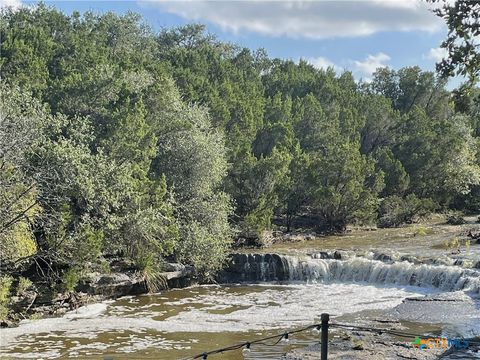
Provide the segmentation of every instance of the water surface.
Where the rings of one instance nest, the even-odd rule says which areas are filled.
[[[175,359],[193,355],[217,348],[262,337],[318,322],[322,311],[344,321],[355,320],[355,315],[360,313],[363,320],[376,318],[383,311],[399,304],[407,296],[422,295],[433,291],[414,287],[393,287],[362,284],[312,284],[300,283],[287,285],[203,286],[171,290],[155,295],[122,298],[116,301],[90,305],[63,317],[24,322],[17,328],[0,330],[2,344],[1,355],[17,358],[100,358],[109,356],[115,358],[138,358]],[[300,335],[292,336],[288,343],[282,342],[275,346],[268,344],[253,346],[251,353],[234,352],[221,355],[222,359],[254,358],[259,359],[276,358],[290,348],[318,341],[319,334],[311,331]]]

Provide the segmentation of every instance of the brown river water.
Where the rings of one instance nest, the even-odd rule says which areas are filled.
[[[28,358],[37,359],[81,358],[86,359],[182,359],[208,351],[318,323],[321,313],[330,313],[333,321],[361,325],[379,324],[376,320],[396,312],[400,319],[399,328],[413,333],[471,337],[480,335],[480,303],[477,293],[468,296],[470,302],[455,308],[401,308],[402,301],[408,297],[454,292],[463,296],[466,289],[458,287],[458,267],[435,268],[429,265],[384,264],[373,260],[358,259],[342,266],[315,260],[315,264],[306,263],[298,269],[312,271],[305,276],[297,274],[297,279],[305,280],[281,284],[274,283],[200,286],[164,291],[158,294],[129,297],[86,306],[59,318],[23,321],[18,328],[0,329],[0,357],[6,359]],[[340,248],[353,249],[391,249],[420,256],[424,254],[441,256],[450,250],[441,245],[459,231],[434,223],[426,233],[416,234],[418,228],[356,232],[340,237],[326,237],[307,242],[276,245],[269,251],[302,256],[311,250]],[[207,358],[215,359],[279,359],[287,350],[318,342],[320,334],[309,330],[274,345],[275,340],[253,346],[249,352],[238,350]],[[467,258],[480,259],[478,246],[463,250]],[[329,266],[338,273],[328,279],[318,276]],[[412,286],[402,280],[409,278],[412,273],[421,282],[419,286]],[[472,284],[478,284],[478,274],[468,273]],[[408,342],[414,339],[396,339]]]
[[[18,328],[1,330],[2,345],[1,358],[37,358],[52,359],[56,358],[109,359],[180,359],[214,349],[271,335],[319,322],[320,312],[328,312],[337,322],[363,324],[371,320],[382,317],[383,313],[397,305],[406,297],[431,293],[436,291],[414,287],[377,286],[365,284],[314,284],[299,283],[287,285],[269,285],[203,286],[166,291],[161,294],[122,298],[116,301],[93,304],[70,313],[64,317],[23,322]],[[266,344],[252,346],[251,352],[236,351],[209,357],[221,359],[278,359],[280,355],[290,349],[318,341],[319,335],[315,330],[290,336],[288,343],[283,341],[273,347],[274,340]],[[431,325],[405,321],[405,328],[416,333],[449,328],[453,331],[460,330],[453,324],[441,324]]]

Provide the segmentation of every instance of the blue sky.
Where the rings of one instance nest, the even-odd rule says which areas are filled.
[[[417,0],[293,1],[159,1],[45,1],[69,15],[73,10],[102,12],[111,11],[122,13],[130,10],[142,14],[146,22],[155,29],[180,25],[192,22],[198,22],[206,24],[209,31],[217,35],[220,39],[233,42],[252,49],[265,48],[270,56],[296,60],[303,58],[318,67],[334,66],[338,71],[345,69],[352,71],[357,79],[369,79],[376,66],[389,66],[396,69],[405,66],[417,65],[426,70],[434,70],[435,63],[443,56],[439,45],[446,35],[446,28],[442,21],[428,10],[425,1]],[[2,3],[19,4],[20,0],[0,0]],[[23,4],[31,4],[36,2],[23,0]],[[455,85],[458,79],[449,86]]]

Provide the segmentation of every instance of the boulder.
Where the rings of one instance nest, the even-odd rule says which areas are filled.
[[[392,255],[384,253],[375,253],[374,255],[374,259],[377,260],[381,261],[385,263],[393,263],[394,261]]]
[[[128,295],[135,295],[148,292],[144,279],[136,273],[110,273],[112,274],[93,275],[82,280],[76,287],[76,291],[83,292],[92,295],[98,295],[109,298],[115,298]]]

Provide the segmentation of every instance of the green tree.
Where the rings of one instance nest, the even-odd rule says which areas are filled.
[[[445,89],[445,80],[435,77],[434,73],[422,71],[418,66],[413,67],[406,67],[397,71],[386,68],[380,68],[374,73],[374,77],[370,86],[371,91],[382,95],[391,100],[393,108],[401,112],[402,114],[407,113],[416,106],[422,107],[427,113],[430,116],[439,118],[448,116],[451,112],[449,108],[449,98],[448,93]]]
[[[452,2],[432,0],[427,1],[434,4],[441,3],[441,5],[434,8],[433,11],[436,15],[444,19],[448,28],[448,36],[441,46],[447,51],[447,56],[437,64],[437,70],[443,77],[450,77],[456,75],[468,76],[471,84],[477,83],[480,72],[480,58],[478,50],[479,47],[480,23],[478,14],[480,13],[480,2],[476,0],[459,0]]]
[[[478,183],[478,163],[476,159],[478,142],[472,135],[472,131],[466,123],[466,118],[455,116],[445,120],[430,119],[422,108],[417,107],[404,119],[400,132],[400,139],[398,144],[394,149],[394,154],[402,163],[410,177],[410,189],[420,197],[431,197],[444,205],[448,205],[456,193],[468,193],[472,187]]]
[[[168,124],[168,128],[158,134],[158,152],[152,169],[157,176],[165,176],[174,198],[175,214],[179,228],[179,241],[175,251],[178,260],[195,265],[196,269],[202,277],[208,278],[221,268],[226,258],[232,235],[228,219],[232,211],[230,197],[222,190],[221,186],[228,169],[223,135],[211,126],[208,114],[204,108],[183,105],[178,95],[165,115],[173,121]]]
[[[381,175],[374,172],[374,160],[360,153],[358,143],[344,143],[336,146],[327,146],[324,154],[314,157],[312,161],[312,168],[314,181],[312,211],[320,217],[319,228],[331,231],[344,231],[348,223],[353,222],[367,223],[373,221],[378,204],[377,196],[383,187],[383,179]]]
[[[35,149],[43,141],[43,132],[45,125],[49,118],[46,108],[36,101],[26,92],[22,91],[16,86],[11,87],[0,82],[0,237],[0,261],[12,261],[35,254],[37,247],[32,227],[42,209],[38,200],[38,190],[39,182],[47,183],[52,177],[41,178],[31,174],[30,157],[35,155]]]

